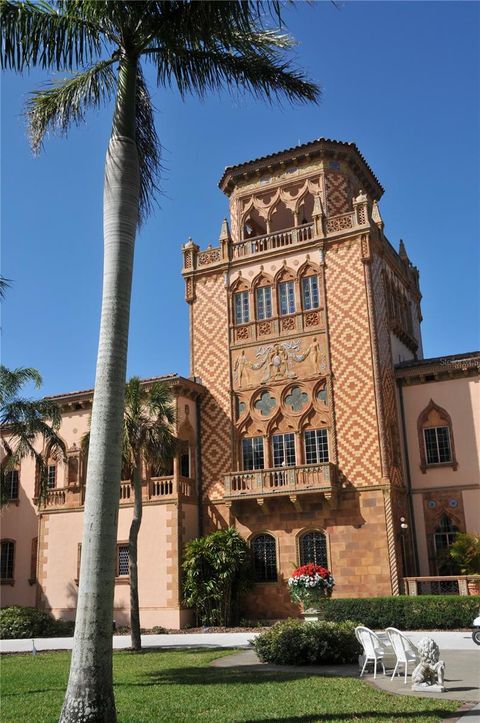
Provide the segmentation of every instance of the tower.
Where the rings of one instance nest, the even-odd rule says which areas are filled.
[[[211,527],[232,523],[251,542],[258,582],[250,601],[264,617],[277,617],[291,610],[285,583],[294,565],[314,560],[333,568],[339,594],[364,596],[396,593],[408,562],[408,545],[401,544],[400,517],[407,513],[394,373],[394,363],[421,356],[420,295],[417,270],[410,263],[403,242],[399,255],[386,239],[378,202],[384,190],[354,143],[319,140],[225,169],[219,185],[230,200],[230,223],[223,221],[218,246],[201,251],[191,240],[183,247],[186,299],[190,306],[191,374],[200,378],[207,390],[201,401],[201,451],[203,499],[206,523]]]

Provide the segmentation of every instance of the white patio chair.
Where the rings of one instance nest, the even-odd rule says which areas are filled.
[[[362,626],[357,626],[355,629],[355,635],[358,641],[363,646],[363,652],[364,662],[363,667],[360,673],[360,677],[362,677],[366,666],[369,661],[374,661],[374,678],[376,678],[377,668],[377,661],[380,661],[382,666],[384,675],[386,674],[383,658],[385,653],[385,648],[378,636],[373,631],[366,627]]]
[[[396,664],[391,679],[393,679],[398,669],[398,675],[400,675],[399,665],[404,663],[404,684],[407,684],[408,664],[411,663],[415,664],[420,658],[418,650],[416,647],[402,632],[395,628],[390,627],[385,629],[396,656]]]

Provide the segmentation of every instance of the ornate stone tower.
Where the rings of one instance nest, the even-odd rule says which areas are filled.
[[[201,456],[205,517],[211,527],[232,523],[251,541],[258,581],[251,601],[259,615],[272,618],[291,611],[285,580],[295,565],[313,560],[331,566],[337,581],[336,594],[365,596],[396,593],[408,562],[408,542],[401,544],[400,518],[406,511],[394,373],[394,363],[421,356],[419,275],[408,259],[403,243],[398,254],[386,239],[378,204],[383,188],[354,144],[321,139],[226,169],[219,184],[230,200],[230,223],[223,221],[218,246],[202,251],[190,240],[183,248],[186,299],[190,306],[191,372],[208,388],[201,405]]]

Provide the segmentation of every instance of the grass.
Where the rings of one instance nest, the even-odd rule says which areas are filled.
[[[261,721],[265,722],[304,723],[360,720],[364,723],[384,721],[405,721],[409,723],[437,723],[460,705],[454,701],[396,696],[373,688],[365,682],[350,678],[320,677],[312,674],[271,671],[211,668],[209,662],[229,652],[216,650],[150,651],[141,654],[120,651],[114,654],[115,691],[119,723],[169,722],[229,723]],[[57,721],[64,695],[70,657],[70,653],[46,653],[33,656],[18,655],[2,657],[1,671],[2,675],[1,716],[2,723],[12,722],[46,723]]]

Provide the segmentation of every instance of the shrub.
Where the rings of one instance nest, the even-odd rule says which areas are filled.
[[[0,639],[18,639],[48,637],[58,637],[69,636],[73,633],[74,625],[73,621],[56,620],[50,613],[33,608],[16,606],[0,609]]]
[[[213,626],[218,625],[225,626],[230,625],[238,613],[238,601],[240,594],[246,590],[252,582],[251,559],[248,544],[234,528],[227,528],[190,541],[186,546],[183,566],[184,576],[184,598],[187,605],[194,608],[197,620],[200,624]]]
[[[330,599],[324,606],[326,620],[337,621],[352,620],[359,624],[375,629],[383,629],[390,626],[405,630],[453,629],[470,627],[480,605],[480,599],[473,596],[435,595],[423,596],[398,596],[371,598],[338,598]]]
[[[354,635],[354,623],[347,621],[337,623],[324,621],[307,623],[294,619],[290,619],[275,624],[271,629],[259,635],[254,641],[255,650],[262,661],[282,665],[304,665],[352,663],[357,661],[361,648]]]
[[[480,574],[480,534],[461,533],[457,533],[454,541],[449,550],[450,556],[458,566],[462,574],[471,575]]]

